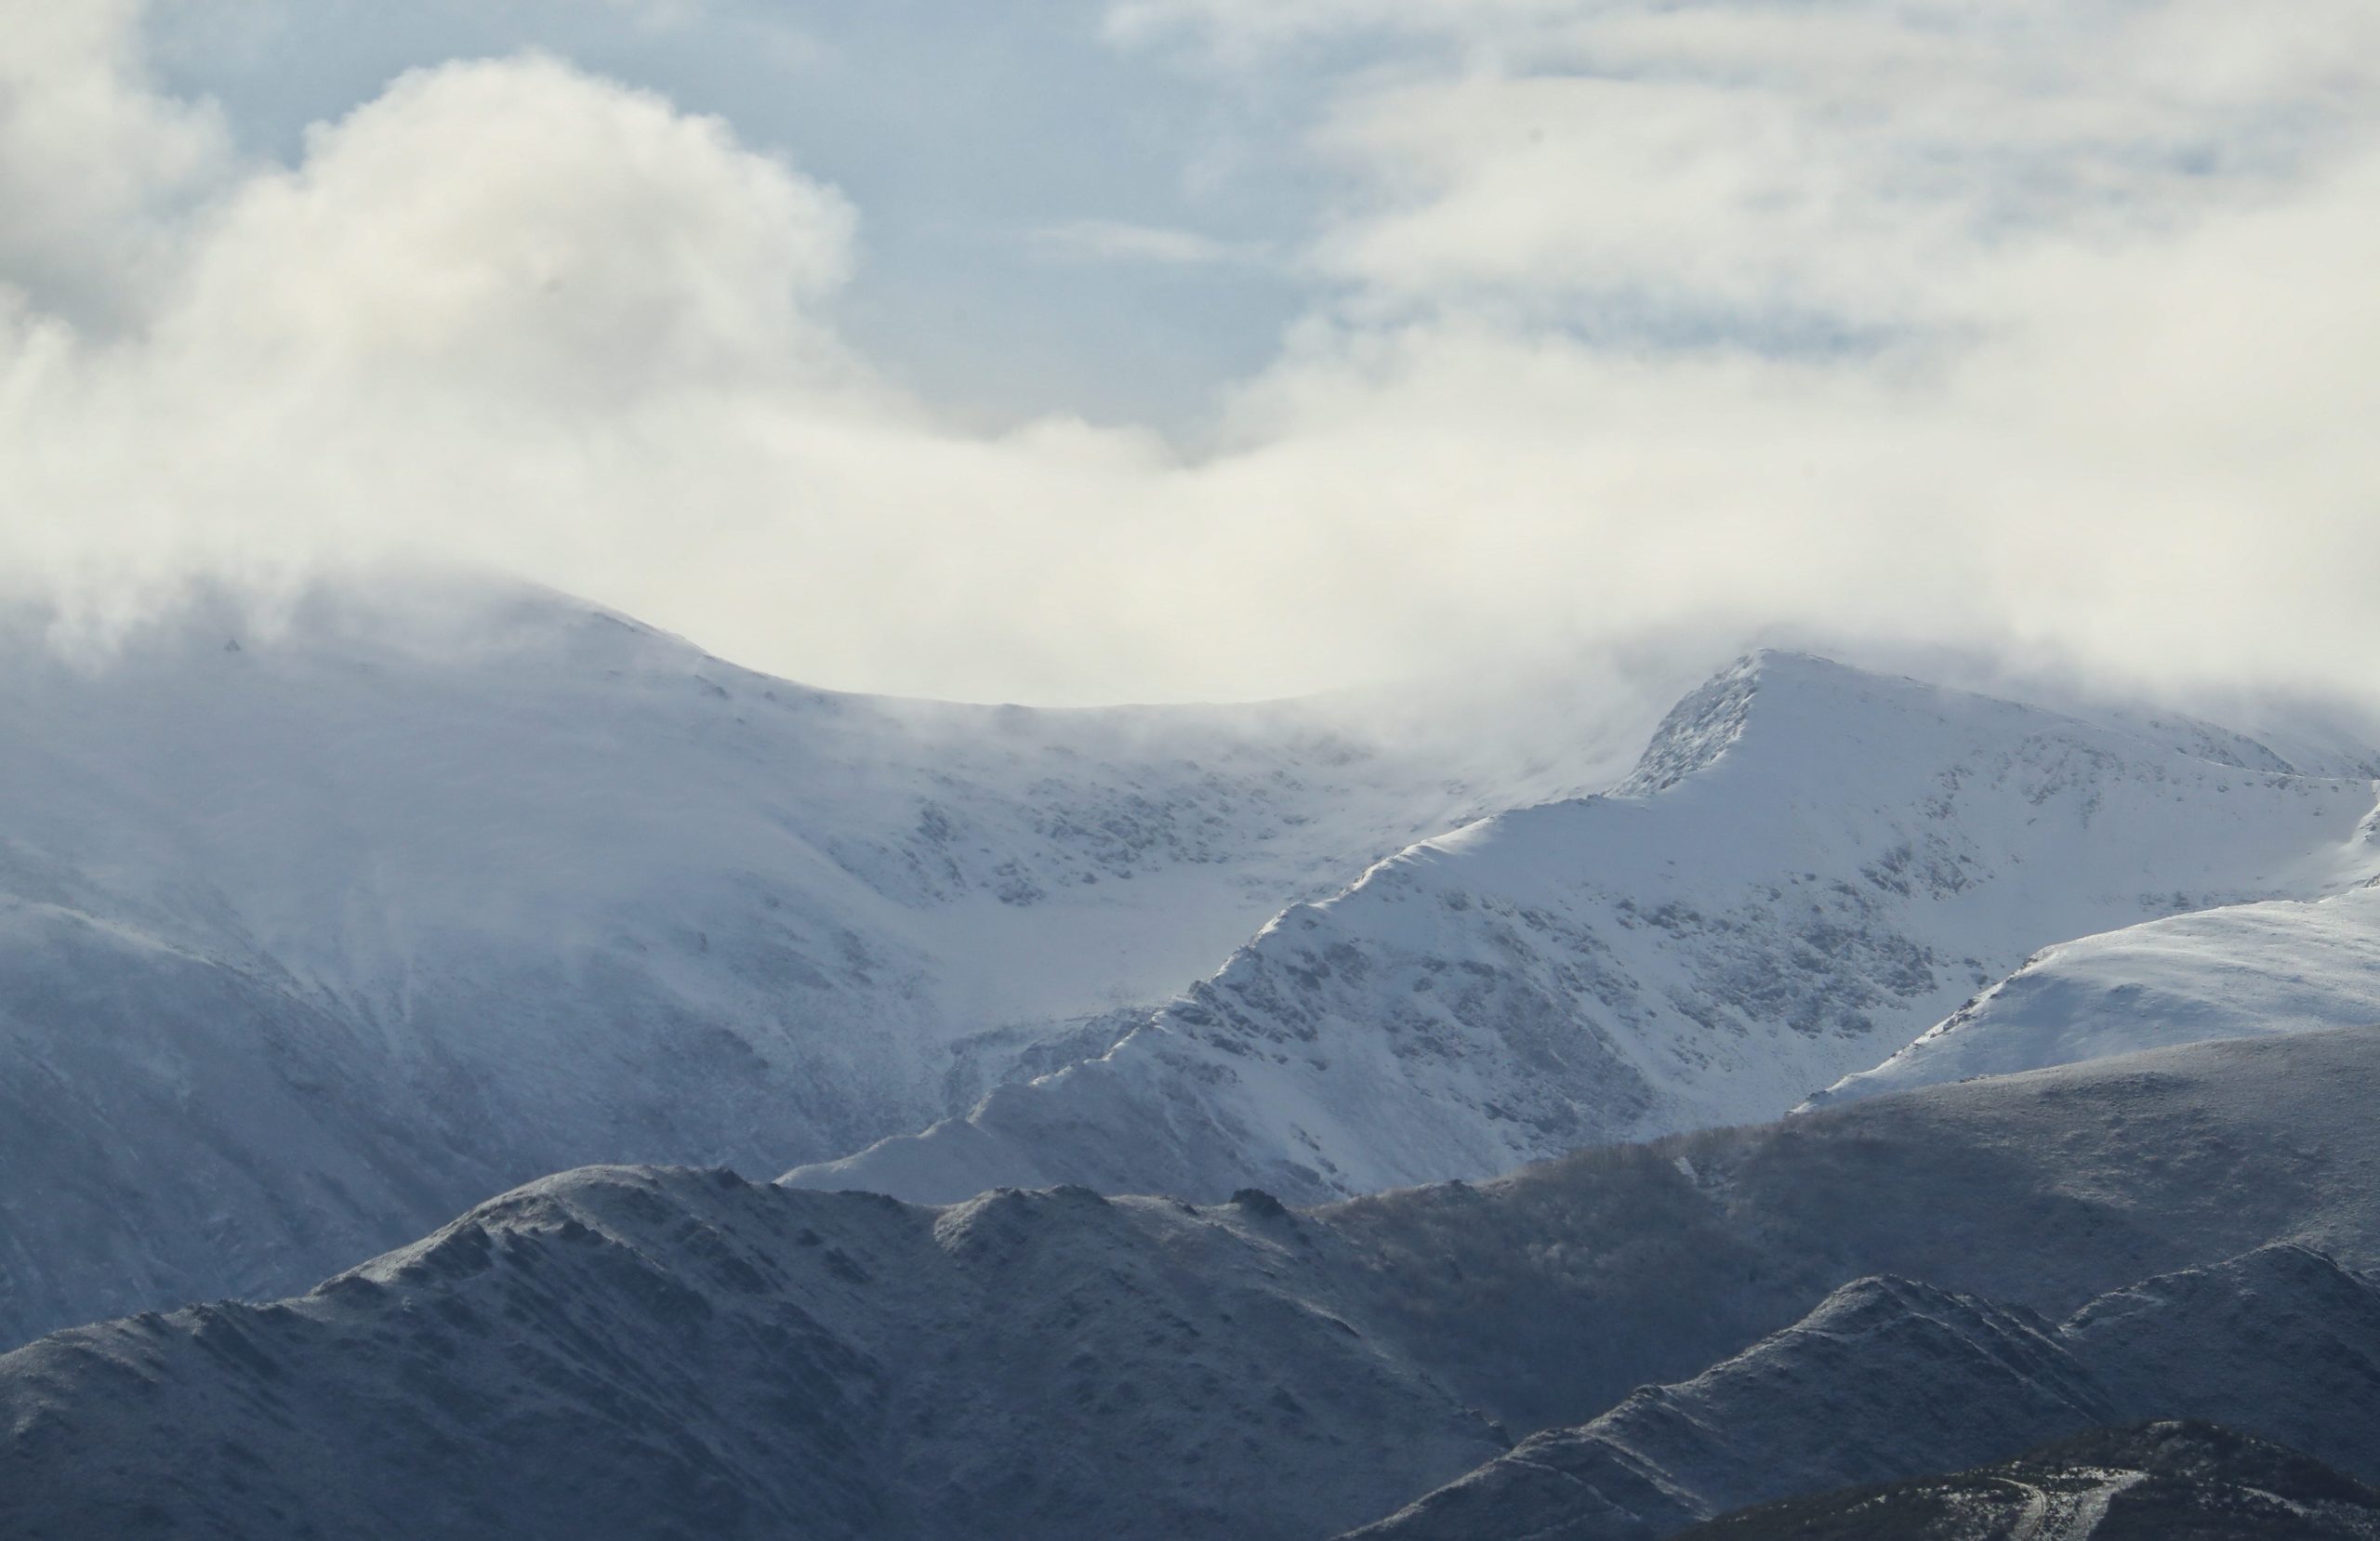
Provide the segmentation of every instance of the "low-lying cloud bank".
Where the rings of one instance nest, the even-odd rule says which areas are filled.
[[[10,586],[64,600],[64,632],[104,640],[204,577],[278,586],[400,560],[493,565],[618,605],[755,665],[844,687],[1046,701],[1264,694],[1682,629],[1733,636],[1759,626],[1993,649],[2158,684],[2360,690],[2380,640],[2380,13],[2326,0],[2255,17],[2199,0],[2016,7],[1734,4],[1376,7],[1364,0],[1151,0],[1107,15],[1117,47],[1166,50],[1186,71],[1310,70],[1319,106],[1308,154],[1342,191],[1299,257],[1316,299],[1268,370],[1230,389],[1204,442],[1054,418],[987,434],[898,389],[835,334],[834,294],[866,253],[864,210],[717,122],[545,56],[457,62],[410,74],[309,138],[295,165],[244,161],[217,111],[163,96],[143,72],[139,7],[0,1],[13,42],[0,73],[0,560]]]

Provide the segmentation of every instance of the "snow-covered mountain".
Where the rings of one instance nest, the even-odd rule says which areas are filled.
[[[2061,1327],[2029,1312],[1906,1280],[1872,1277],[1843,1286],[1804,1320],[1680,1385],[1643,1388],[1589,1425],[1544,1432],[1358,1534],[1367,1541],[1474,1541],[1482,1536],[1528,1536],[1534,1541],[1657,1541],[1712,1515],[1784,1496],[1967,1467],[2096,1426],[2158,1416],[2216,1419],[2290,1444],[2366,1478],[2380,1478],[2380,1284],[2300,1247],[2282,1245],[2145,1282],[2095,1301]]]
[[[2001,1074],[2181,1043],[2380,1022],[2380,888],[2366,886],[2315,902],[2277,902],[2216,908],[2135,925],[2048,948],[1878,1066],[1844,1078],[1811,1101],[1818,1105],[1976,1075]]]
[[[724,1162],[767,1172],[885,1142],[798,1179],[934,1200],[1057,1180],[1217,1199],[1251,1181],[1302,1201],[1505,1167],[1577,1145],[1765,1116],[1886,1055],[2043,945],[2181,908],[2334,891],[2375,869],[2370,784],[2341,761],[2188,721],[2112,711],[2098,722],[1770,652],[1693,692],[1663,723],[1619,797],[1576,797],[1620,779],[1634,719],[1583,680],[1551,705],[1408,700],[1052,712],[835,696],[746,672],[621,618],[539,592],[427,585],[376,599],[322,591],[261,630],[242,610],[202,606],[86,663],[13,612],[0,629],[0,1338],[204,1294],[274,1295],[536,1174],[598,1160]]]
[[[1951,1541],[2175,1541],[2181,1536],[2231,1541],[2380,1541],[2380,1492],[2286,1447],[2197,1420],[2162,1420],[2119,1429],[2097,1429],[1978,1469],[1764,1505],[1681,1532],[1673,1541],[1873,1541],[1880,1537]]]
[[[788,1180],[945,1202],[995,1184],[1069,1183],[1213,1198],[1251,1181],[1304,1201],[1501,1169],[1576,1146],[1777,1116],[1843,1075],[1874,1065],[2043,945],[2154,916],[2246,901],[2329,894],[2380,870],[2369,777],[2304,773],[2263,744],[2196,723],[2124,715],[2107,724],[1772,652],[1744,661],[1678,705],[1620,793],[1511,811],[1412,847],[1332,898],[1290,908],[1210,978],[1102,1056],[1035,1081],[998,1087],[966,1117],[788,1175]]]
[[[201,604],[88,661],[21,611],[0,618],[0,1343],[68,1322],[209,1294],[279,1294],[524,1179],[595,1160],[732,1162],[771,1172],[964,1111],[990,1084],[1093,1054],[1295,900],[1326,894],[1385,853],[1486,810],[1609,783],[1635,747],[1574,699],[1479,751],[1455,728],[1365,729],[1379,703],[1065,711],[945,705],[825,693],[746,672],[622,618],[542,593],[428,583],[374,598],[323,590],[259,631],[240,607]]]
[[[127,1534],[574,1536],[1313,1537],[1367,1522],[1497,1455],[1510,1437],[1644,1404],[1629,1389],[1716,1371],[1747,1417],[1830,1398],[1861,1416],[1881,1463],[1897,1397],[1955,1360],[1977,1385],[1999,1373],[1926,1308],[1888,1315],[1868,1337],[1799,1339],[1818,1361],[1871,1368],[1878,1403],[1861,1408],[1860,1382],[1743,1374],[1742,1346],[1788,1328],[1847,1283],[1882,1272],[1933,1281],[1916,1305],[1971,1293],[2000,1304],[1960,1309],[2039,1363],[2021,1406],[2092,1418],[2149,1391],[2162,1343],[2198,1343],[2188,1394],[2237,1423],[2286,1386],[2292,1415],[2370,1443],[2370,1284],[2296,1250],[2268,1255],[2246,1283],[2120,1284],[2294,1239],[2361,1268],[2378,1259],[2380,1031],[2217,1043],[1879,1099],[1774,1125],[1587,1152],[1493,1182],[1404,1191],[1300,1214],[1252,1192],[1216,1207],[1064,1191],[991,1193],[945,1209],[745,1182],[723,1171],[602,1168],[548,1179],[483,1205],[433,1236],[277,1305],[213,1305],[70,1330],[0,1358],[0,1532],[27,1537]],[[1945,1457],[1912,1418],[1900,1472]]]

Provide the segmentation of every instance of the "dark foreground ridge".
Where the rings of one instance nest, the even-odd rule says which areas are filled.
[[[1918,1445],[1825,1484],[1939,1471],[2133,1414],[2140,1386],[2175,1387],[2153,1346],[2175,1311],[2220,1324],[2227,1290],[2212,1271],[2109,1297],[2132,1283],[2287,1242],[2314,1246],[2257,1255],[2301,1271],[2277,1339],[2317,1350],[2292,1394],[2335,1417],[2372,1376],[2359,1269],[2378,1261],[2380,1031],[2212,1045],[1895,1097],[1779,1124],[1585,1152],[1490,1182],[1406,1191],[1312,1211],[1277,1210],[1256,1192],[1213,1207],[1071,1190],[998,1192],[945,1208],[750,1183],[721,1170],[590,1167],[496,1199],[426,1240],[275,1305],[218,1304],[74,1329],[0,1358],[0,1534],[22,1538],[109,1535],[639,1537],[1323,1537],[1375,1519],[1498,1456],[1515,1437],[1636,1405],[1630,1388],[1692,1378],[1876,1274],[1918,1281],[2048,1345],[2031,1384],[2073,1421],[1961,1459]],[[2276,1357],[2253,1335],[2193,1357],[2205,1380],[2138,1416],[2202,1415],[2336,1458],[2318,1442],[2224,1404]],[[2079,1379],[2058,1370],[2076,1334],[2102,1336]],[[1711,1494],[1679,1523],[1779,1493]]]
[[[2380,1285],[2302,1247],[2280,1244],[2223,1263],[2159,1277],[2101,1297],[2061,1326],[2027,1311],[1891,1277],[1859,1280],[1835,1292],[1807,1318],[1683,1384],[1642,1389],[1587,1426],[1546,1432],[1360,1534],[1367,1541],[1467,1541],[1503,1535],[1540,1541],[1654,1541],[1696,1520],[1781,1495],[1966,1467],[2081,1429],[2168,1412],[2219,1419],[2282,1439],[2365,1476],[2380,1476]],[[1869,1535],[1925,1534],[1888,1527]]]
[[[2162,1420],[2128,1428],[2096,1430],[1985,1469],[1768,1505],[1734,1514],[1685,1532],[1674,1541],[2017,1541],[2032,1537],[2103,1541],[2364,1541],[2380,1537],[2380,1493],[2294,1451],[2212,1424]]]

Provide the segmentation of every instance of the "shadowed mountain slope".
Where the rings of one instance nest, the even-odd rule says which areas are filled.
[[[2096,1305],[2066,1331],[2097,1343],[2087,1377],[2060,1369],[2076,1351],[2047,1324],[2131,1282],[2288,1238],[2363,1265],[2378,1258],[2380,1034],[2358,1031],[2204,1046],[1891,1098],[1773,1125],[1589,1152],[1488,1183],[1410,1190],[1301,1213],[1252,1192],[1213,1207],[1061,1191],[994,1193],[942,1209],[765,1185],[702,1170],[596,1169],[549,1179],[484,1205],[433,1237],[275,1306],[216,1305],[62,1332],[0,1359],[0,1529],[13,1534],[400,1535],[446,1529],[526,1536],[1322,1536],[1371,1519],[1494,1456],[1514,1435],[1659,1407],[1629,1389],[1687,1378],[1802,1319],[1848,1282],[1890,1272],[1930,1285],[1862,1285],[1832,1303],[1878,1344],[1912,1340],[1978,1391],[2020,1386],[2011,1408],[2105,1423],[2171,1331],[2247,1333],[2260,1318],[2224,1292],[2158,1284]],[[2287,1271],[2289,1339],[2334,1357],[2364,1322]],[[1857,1403],[1853,1351],[1809,1337],[1797,1370],[1743,1384]],[[2209,1370],[2205,1399],[2257,1395],[2254,1340]],[[1890,1323],[1910,1300],[1956,1331]],[[1929,1446],[1894,1475],[1965,1463]]]
[[[2033,1314],[1899,1279],[1870,1278],[1840,1288],[1806,1319],[1680,1385],[1645,1388],[1586,1426],[1545,1432],[1359,1534],[1368,1541],[1474,1541],[1506,1536],[1542,1541],[1655,1541],[1699,1519],[1782,1495],[1962,1468],[2085,1428],[2162,1413],[2224,1420],[2297,1445],[2366,1477],[2380,1477],[2380,1285],[2301,1247],[2284,1245],[2140,1284],[2095,1301],[2062,1329]]]
[[[1764,1506],[1684,1531],[1673,1541],[2364,1541],[2380,1536],[2380,1492],[2282,1446],[2203,1422],[2162,1421],[2094,1431],[1976,1470]]]

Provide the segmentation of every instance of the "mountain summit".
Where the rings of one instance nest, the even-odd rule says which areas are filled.
[[[1056,711],[897,701],[814,691],[742,670],[629,620],[541,591],[426,589],[403,595],[313,594],[270,626],[225,605],[139,629],[103,660],[61,655],[26,615],[0,616],[0,1167],[9,1178],[0,1244],[0,1344],[53,1325],[204,1295],[280,1293],[520,1181],[595,1160],[733,1163],[763,1172],[838,1153],[972,1106],[987,1087],[1095,1054],[1292,901],[1327,894],[1384,852],[1576,774],[1600,785],[1594,723],[1548,735],[1543,778],[1476,779],[1449,745],[1392,746],[1312,705]]]
[[[2145,730],[1869,673],[1805,654],[1768,652],[1740,661],[1677,705],[1618,793],[1505,812],[1404,850],[1331,898],[1289,908],[1203,982],[1098,1059],[993,1092],[966,1117],[787,1178],[945,1202],[991,1185],[1060,1182],[1216,1199],[1251,1181],[1304,1201],[1500,1170],[1576,1146],[1776,1116],[1844,1074],[1874,1065],[2046,943],[2143,918],[2236,901],[2324,893],[2380,868],[2380,851],[2357,836],[2373,799],[2369,781],[2302,775],[2255,741],[2193,723]]]

